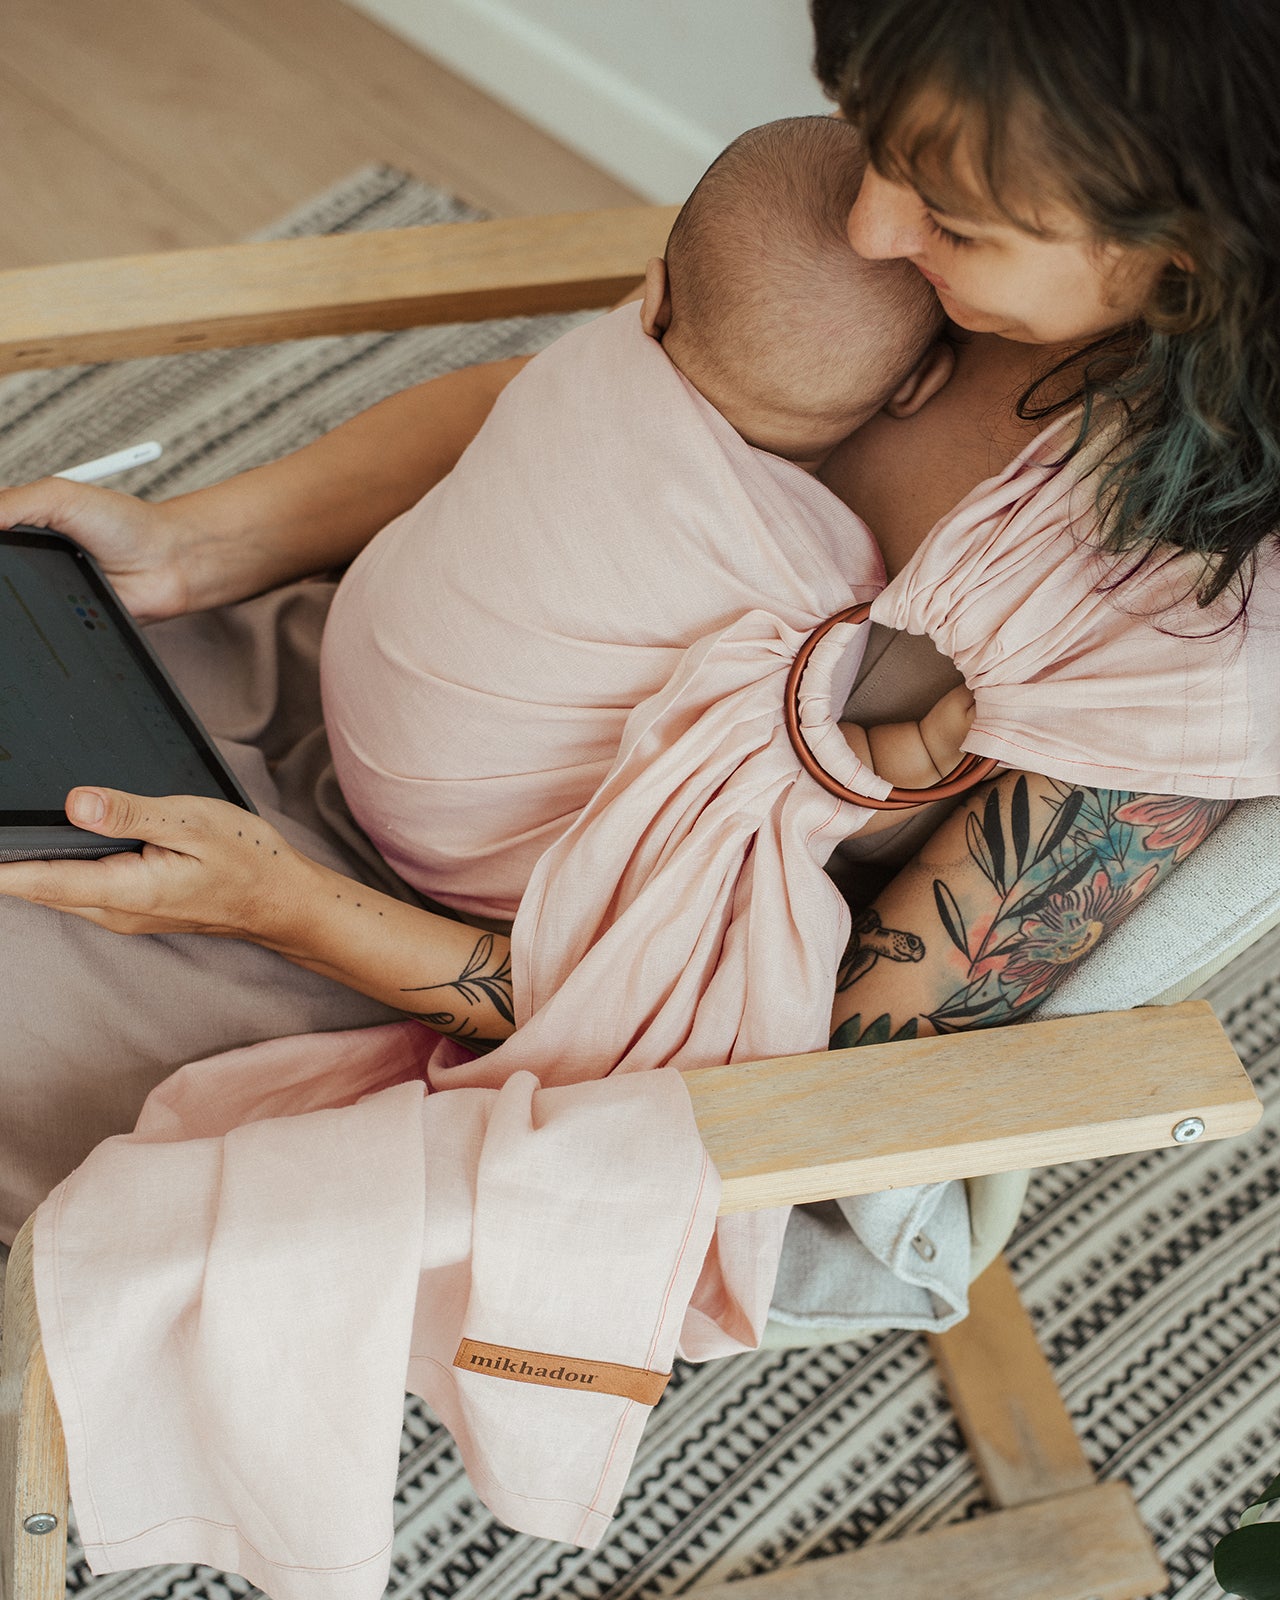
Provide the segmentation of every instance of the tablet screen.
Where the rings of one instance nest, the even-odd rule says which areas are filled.
[[[141,794],[193,794],[240,801],[204,747],[205,737],[144,648],[135,643],[135,626],[88,562],[55,536],[16,531],[0,533],[0,812],[8,822],[22,824],[63,823],[66,791],[79,784],[98,784]]]

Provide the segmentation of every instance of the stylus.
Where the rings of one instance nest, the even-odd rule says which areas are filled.
[[[131,468],[149,463],[159,458],[164,448],[158,441],[148,441],[66,469],[52,475],[60,478],[83,483],[97,482]]]

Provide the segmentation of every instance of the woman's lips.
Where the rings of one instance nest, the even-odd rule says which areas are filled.
[[[925,279],[937,288],[950,293],[949,286],[944,279],[928,271],[917,263],[912,263]]]

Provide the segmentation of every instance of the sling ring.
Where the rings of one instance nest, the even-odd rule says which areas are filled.
[[[996,760],[967,752],[950,773],[931,786],[915,789],[894,786],[883,800],[863,795],[844,786],[819,764],[806,742],[800,724],[799,693],[802,676],[813,651],[831,629],[844,622],[858,624],[868,620],[871,608],[868,603],[860,603],[838,612],[817,627],[797,653],[788,675],[784,698],[784,721],[791,744],[803,768],[824,790],[841,799],[873,810],[904,810],[929,802],[953,797],[978,786],[1000,770]]]

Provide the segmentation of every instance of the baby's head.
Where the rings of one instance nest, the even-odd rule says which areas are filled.
[[[645,329],[660,339],[674,364],[750,443],[812,467],[843,438],[887,405],[901,415],[917,409],[945,382],[951,371],[951,351],[938,341],[943,319],[936,297],[920,274],[905,261],[873,261],[858,256],[847,241],[846,222],[866,164],[858,135],[847,123],[828,117],[801,117],[770,123],[741,135],[712,165],[681,210],[669,236],[666,260],[650,262],[642,313]]]

